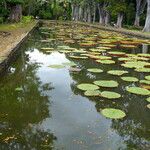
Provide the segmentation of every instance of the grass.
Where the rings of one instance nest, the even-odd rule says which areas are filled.
[[[19,28],[25,28],[34,24],[35,24],[36,21],[34,20],[29,21],[31,22],[22,22],[16,23],[4,24],[0,24],[0,31],[7,31],[7,32],[15,30]]]

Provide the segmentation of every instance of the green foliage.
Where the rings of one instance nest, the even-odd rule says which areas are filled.
[[[22,18],[22,22],[25,23],[31,22],[31,21],[33,18],[33,16],[23,16]]]

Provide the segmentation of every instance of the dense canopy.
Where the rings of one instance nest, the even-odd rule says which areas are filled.
[[[37,17],[37,16],[42,19],[49,19],[70,20],[88,22],[98,22],[102,25],[111,25],[116,27],[119,28],[123,25],[128,28],[132,25],[133,25],[137,28],[141,29],[140,26],[143,26],[143,31],[145,31],[149,32],[150,30],[150,1],[148,0],[118,0],[116,4],[116,0],[23,0],[1,0],[0,3],[0,23],[1,23],[7,20],[15,21],[19,21],[22,17],[22,13],[26,16],[30,16]]]

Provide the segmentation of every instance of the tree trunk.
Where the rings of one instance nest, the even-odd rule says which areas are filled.
[[[140,25],[140,15],[143,14],[146,4],[146,0],[136,0],[136,13],[135,17],[134,26],[135,26],[139,27]]]
[[[96,17],[96,5],[94,3],[93,15],[93,23],[95,23]]]
[[[103,7],[100,3],[98,6],[99,14],[99,23],[103,25],[105,24],[105,16],[104,12]]]
[[[110,13],[108,12],[106,12],[105,21],[105,25],[109,25],[110,23]]]
[[[87,11],[88,13],[87,18],[87,22],[90,23],[91,23],[91,11],[90,6],[88,6]]]
[[[117,23],[117,27],[121,28],[122,26],[123,17],[123,13],[119,12],[121,13],[118,13]]]
[[[18,5],[11,6],[11,10],[9,19],[10,19],[11,22],[19,22],[21,20],[22,16],[22,6],[20,4],[16,4]]]
[[[147,14],[146,19],[145,26],[143,30],[145,32],[150,32],[150,0],[147,0]]]

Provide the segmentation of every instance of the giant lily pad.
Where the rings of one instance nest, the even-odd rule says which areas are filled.
[[[106,108],[101,111],[102,115],[103,115],[108,118],[115,119],[120,119],[125,117],[126,116],[125,112],[119,109],[110,108]]]
[[[94,81],[94,85],[95,84],[101,87],[110,87],[110,88],[114,87],[118,87],[119,83],[118,85],[118,82],[111,80],[96,80],[98,81]]]
[[[55,64],[53,65],[49,65],[48,67],[56,69],[61,69],[65,67],[63,65],[59,65]]]
[[[100,88],[98,86],[93,84],[83,83],[84,84],[80,84],[76,87],[79,89],[85,91],[98,90]]]
[[[124,74],[128,73],[128,71],[120,70],[111,70],[106,73],[113,75],[120,76]]]
[[[150,91],[146,89],[138,87],[127,87],[126,90],[131,93],[139,95],[150,95]]]
[[[130,68],[140,68],[140,69],[144,67],[145,66],[149,66],[150,64],[150,63],[143,61],[130,61],[128,62],[124,63],[126,64],[122,64],[123,67]]]
[[[115,64],[115,61],[111,60],[96,60],[96,62],[98,62],[102,64]]]
[[[150,97],[146,99],[149,103],[150,101]]]
[[[150,109],[150,104],[148,104],[147,107],[148,108]]]
[[[96,68],[95,68],[86,69],[90,72],[95,73],[102,73],[103,71],[103,70]]]
[[[118,56],[122,56],[123,54],[123,56],[127,53],[122,52],[112,51],[110,52],[108,52],[108,54]]]
[[[64,64],[62,65],[69,66],[75,66],[77,65],[73,62],[66,62],[61,64]]]
[[[145,76],[146,81],[147,80],[150,80],[150,74],[149,76]]]
[[[89,96],[100,96],[101,92],[98,90],[89,90],[85,92],[84,95]]]
[[[121,97],[121,95],[115,92],[105,91],[101,93],[101,96],[105,98],[112,99],[116,99]]]
[[[150,85],[150,81],[148,80],[140,80],[141,85],[142,84],[145,84]]]
[[[142,67],[144,68],[139,68],[135,69],[135,71],[140,72],[149,73],[150,72],[150,68],[148,68]]]
[[[121,77],[122,80],[129,82],[138,82],[138,79],[135,77]]]

